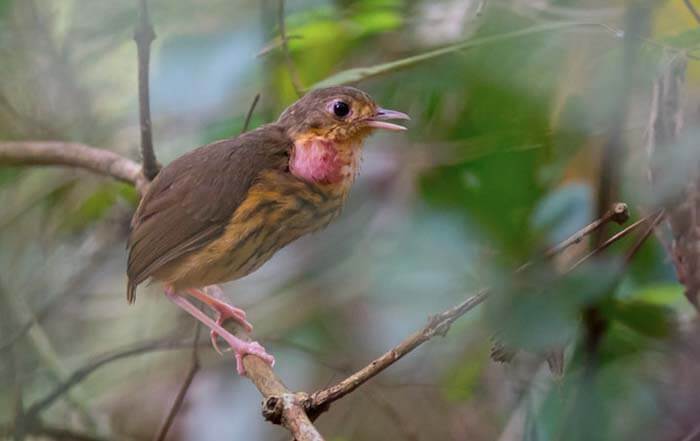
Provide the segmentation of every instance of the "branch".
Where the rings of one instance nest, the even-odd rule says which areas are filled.
[[[260,97],[260,93],[257,93],[254,98],[252,102],[246,115],[244,123],[241,132],[242,133],[246,132],[248,130],[251,119],[254,111],[259,101]]]
[[[185,379],[167,416],[163,424],[156,437],[156,441],[164,441],[172,424],[184,401],[186,394],[189,389],[196,374],[200,368],[200,362],[198,352],[198,343],[201,326],[201,322],[196,322],[192,346],[191,364]]]
[[[323,441],[323,438],[314,426],[309,418],[307,411],[312,405],[311,397],[304,393],[294,393],[289,390],[266,362],[255,356],[245,356],[243,362],[247,376],[255,385],[264,398],[262,413],[265,419],[275,424],[281,425],[290,431],[294,437],[295,441]]]
[[[141,149],[143,165],[143,174],[150,181],[156,176],[160,168],[155,156],[153,144],[150,108],[149,75],[150,51],[151,44],[156,37],[153,27],[151,23],[146,0],[140,0],[139,18],[134,33],[134,40],[137,46],[138,68],[139,106],[141,138]]]
[[[131,160],[111,151],[95,148],[79,143],[49,141],[28,141],[12,142],[0,142],[0,165],[59,165],[75,167],[86,169],[98,174],[109,176],[121,181],[134,185],[140,193],[144,192],[148,182],[142,173],[140,165]]]
[[[302,85],[291,56],[288,46],[288,38],[286,34],[284,4],[284,0],[279,0],[278,9],[278,23],[281,41],[281,46],[290,76],[291,82],[298,97],[302,96],[304,88]]]
[[[700,14],[698,11],[691,2],[691,0],[684,0],[684,2],[686,6],[693,16],[698,23],[700,23]]]

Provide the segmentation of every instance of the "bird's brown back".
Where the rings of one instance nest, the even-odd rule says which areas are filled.
[[[293,143],[281,126],[269,125],[235,138],[221,141],[201,147],[180,157],[161,170],[146,193],[133,217],[128,245],[129,252],[127,273],[128,279],[127,297],[130,302],[134,300],[136,286],[163,268],[166,264],[205,247],[223,234],[229,221],[260,174],[267,170],[286,170]]]

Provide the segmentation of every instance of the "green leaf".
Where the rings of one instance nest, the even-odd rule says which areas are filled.
[[[564,22],[562,23],[551,23],[534,26],[520,30],[482,38],[471,39],[417,55],[386,63],[374,66],[349,69],[331,76],[313,85],[310,89],[353,83],[370,78],[409,67],[441,56],[460,51],[519,38],[524,36],[576,27],[599,27],[608,32],[614,32],[612,28],[602,24],[594,23]]]
[[[700,45],[700,28],[695,27],[691,29],[680,32],[673,36],[666,37],[661,39],[661,42],[679,49],[687,49],[696,47]]]
[[[618,321],[626,326],[642,335],[653,338],[664,338],[669,336],[675,327],[675,315],[674,310],[666,306],[639,301],[635,301],[625,302],[617,301],[610,304],[606,311],[610,318]]]

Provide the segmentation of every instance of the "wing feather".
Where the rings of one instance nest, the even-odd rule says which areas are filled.
[[[180,157],[161,170],[141,202],[132,219],[128,247],[129,253],[127,269],[128,279],[127,298],[131,303],[135,299],[135,288],[169,262],[202,248],[223,234],[228,222],[246,195],[258,175],[266,169],[286,169],[292,141],[279,126],[270,125],[235,138],[221,141],[201,147]]]

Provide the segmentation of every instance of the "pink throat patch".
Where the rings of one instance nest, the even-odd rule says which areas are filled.
[[[344,175],[343,170],[345,163],[338,151],[331,142],[324,141],[319,139],[311,139],[296,143],[289,164],[291,172],[296,176],[309,182],[324,183],[336,183],[343,179]]]

